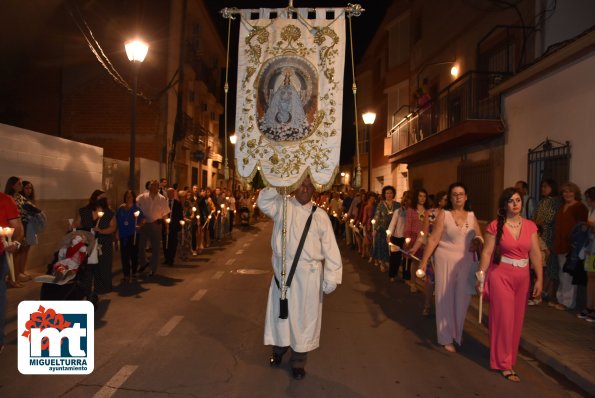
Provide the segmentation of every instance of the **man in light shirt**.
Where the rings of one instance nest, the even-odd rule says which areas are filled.
[[[150,263],[146,263],[146,256],[145,252],[147,239],[150,243],[152,252],[150,262],[151,270],[149,276],[155,275],[159,259],[159,251],[161,236],[162,225],[169,211],[168,203],[166,198],[158,192],[160,183],[156,180],[152,180],[149,186],[149,191],[141,194],[137,198],[137,204],[143,213],[144,217],[144,221],[140,228],[139,235],[139,251],[138,258],[141,265],[140,272],[144,271]]]

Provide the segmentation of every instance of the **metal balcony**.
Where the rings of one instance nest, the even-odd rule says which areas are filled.
[[[462,146],[472,144],[493,136],[502,134],[504,130],[501,119],[500,96],[489,96],[489,90],[503,80],[507,75],[499,73],[472,72],[467,73],[440,92],[437,98],[426,103],[409,115],[388,131],[385,146],[385,154],[393,162],[404,163],[426,159],[440,152]]]

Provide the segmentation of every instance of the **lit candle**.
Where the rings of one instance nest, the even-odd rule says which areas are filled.
[[[11,244],[11,239],[14,232],[14,228],[9,227],[0,228],[2,231],[2,239],[4,247],[5,247]],[[13,282],[16,282],[16,278],[13,259],[12,253],[6,252],[6,255],[9,271],[10,276]]]
[[[97,213],[98,217],[96,225],[96,228],[98,228],[99,224],[101,219],[105,213],[102,211],[98,211]]]
[[[416,271],[416,275],[419,279],[423,279],[425,276],[426,274],[421,268]]]
[[[411,237],[410,239],[409,237],[405,239],[405,244],[408,245],[409,245],[410,241],[411,243]]]
[[[166,246],[165,244],[166,249],[168,248],[169,236],[169,225],[171,221],[171,219],[170,218],[166,218],[165,223],[166,221]]]
[[[136,244],[136,239],[137,231],[136,233],[137,223],[138,218],[140,215],[140,211],[136,210],[133,214],[135,218],[134,231],[133,245],[135,246]]]
[[[371,223],[373,226],[376,222],[376,220],[374,219],[373,220],[372,218]]]
[[[185,220],[181,220],[179,221],[182,231],[182,243],[184,240],[185,232],[184,230]]]
[[[387,236],[390,236],[391,235],[391,231],[388,229],[385,231]]]
[[[197,208],[196,207],[192,207],[192,211],[195,212],[196,212]]]

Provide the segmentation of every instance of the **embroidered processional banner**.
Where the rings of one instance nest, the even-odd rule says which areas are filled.
[[[237,171],[241,178],[251,179],[259,168],[267,186],[295,188],[309,172],[317,189],[326,189],[332,185],[339,165],[343,98],[343,77],[345,57],[345,17],[343,8],[315,9],[315,19],[308,19],[314,15],[307,9],[296,9],[289,19],[286,9],[257,9],[259,19],[252,19],[256,10],[242,10],[239,40],[236,118],[236,132],[238,139],[235,150]],[[276,14],[276,18],[271,19],[271,13]]]

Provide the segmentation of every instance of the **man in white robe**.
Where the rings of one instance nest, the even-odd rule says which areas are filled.
[[[306,362],[307,353],[319,347],[323,293],[330,294],[342,281],[342,261],[330,220],[326,212],[318,210],[313,212],[311,198],[315,190],[308,176],[287,203],[287,217],[286,272],[288,276],[308,217],[312,214],[312,221],[290,286],[287,291],[288,309],[288,319],[279,319],[281,291],[273,277],[271,282],[268,299],[264,338],[265,345],[273,345],[270,366],[279,366],[285,352],[292,347],[291,364],[293,377],[298,380],[302,379],[305,375],[304,367]],[[268,188],[262,190],[258,198],[257,205],[265,214],[274,220],[274,228],[272,238],[272,259],[274,274],[280,286],[282,282],[282,253],[283,199],[276,189]]]

